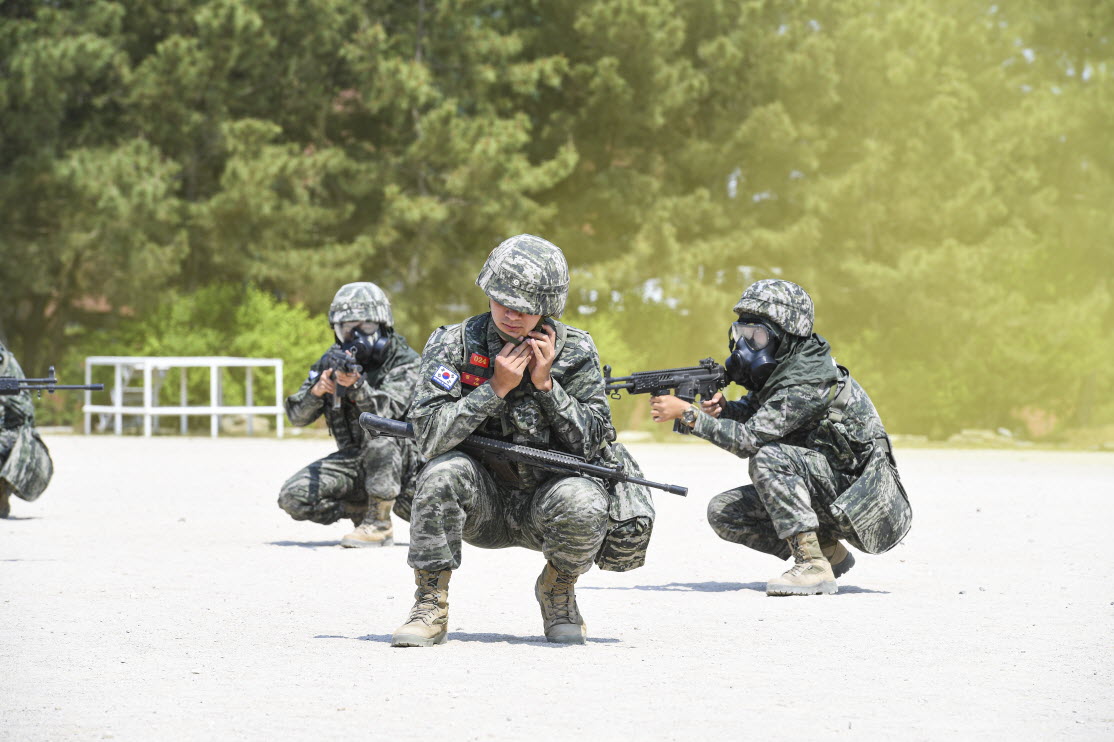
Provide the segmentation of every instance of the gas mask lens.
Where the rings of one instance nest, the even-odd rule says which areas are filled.
[[[362,335],[369,336],[375,334],[379,328],[379,323],[368,321],[346,321],[348,322],[334,323],[333,327],[337,338],[341,342],[349,342],[353,340],[355,330],[359,330]]]
[[[757,351],[763,350],[770,344],[771,334],[768,328],[760,324],[741,322],[736,322],[731,325],[730,336],[733,349],[741,338],[751,349]]]

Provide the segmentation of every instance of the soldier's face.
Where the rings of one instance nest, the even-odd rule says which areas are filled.
[[[499,330],[508,335],[515,337],[523,337],[537,326],[542,316],[522,313],[504,306],[489,298],[491,314]]]

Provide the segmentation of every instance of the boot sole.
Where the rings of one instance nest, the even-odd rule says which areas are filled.
[[[437,645],[444,643],[447,637],[447,631],[431,638],[415,635],[393,635],[391,645],[393,647],[427,647]]]
[[[832,595],[837,594],[838,590],[837,582],[831,581],[826,581],[814,586],[800,586],[784,585],[771,587],[768,584],[766,592],[768,596],[796,596],[819,595],[823,594]]]
[[[346,537],[340,541],[340,546],[347,548],[374,548],[393,545],[393,538],[387,538],[382,541],[374,542],[364,541],[356,539],[350,539]]]
[[[562,644],[567,645],[582,645],[586,644],[586,635],[582,634],[575,634],[577,635],[559,636],[553,637],[547,636],[546,639],[548,643]]]

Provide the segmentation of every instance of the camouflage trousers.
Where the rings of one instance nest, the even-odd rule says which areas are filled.
[[[396,499],[394,512],[405,518],[409,513],[409,500],[413,494],[403,486],[412,480],[410,456],[403,443],[395,439],[381,437],[368,440],[362,448],[344,448],[316,461],[299,471],[284,483],[278,497],[278,505],[296,520],[307,520],[328,525],[344,518],[358,518],[376,501]]]
[[[802,531],[815,531],[834,538],[847,538],[832,512],[831,506],[841,492],[854,482],[855,477],[832,470],[826,458],[819,453],[806,448],[779,444],[762,446],[750,460],[750,475],[752,483],[718,494],[709,501],[707,516],[712,529],[722,538],[786,560],[791,555],[786,539]]]
[[[496,478],[477,460],[460,451],[451,451],[431,460],[419,474],[413,504],[408,561],[411,567],[430,571],[455,570],[460,566],[462,541],[481,548],[502,548],[517,546],[541,552],[558,571],[577,575],[589,570],[604,541],[609,525],[609,502],[607,490],[594,479],[556,475],[532,489],[517,489]]]

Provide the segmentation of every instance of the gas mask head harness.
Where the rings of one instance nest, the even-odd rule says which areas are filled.
[[[347,321],[333,324],[334,333],[343,351],[351,353],[365,371],[379,367],[385,359],[389,348],[390,340],[389,327],[386,332],[381,329],[380,323],[368,321]]]
[[[741,315],[739,321],[732,323],[729,332],[728,350],[730,354],[724,364],[728,378],[733,382],[739,384],[753,392],[761,389],[777,365],[776,354],[780,344],[780,334],[769,320],[755,315]]]

